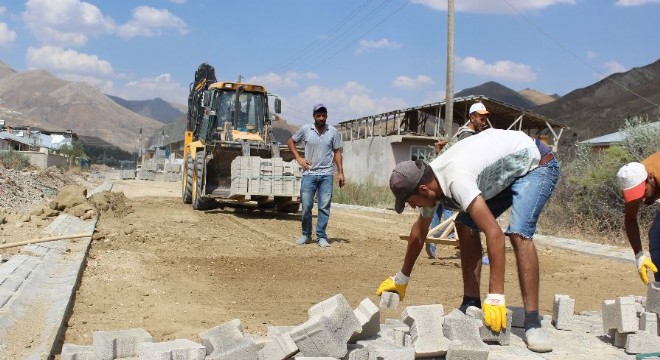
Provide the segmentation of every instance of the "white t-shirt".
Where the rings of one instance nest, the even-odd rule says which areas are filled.
[[[450,210],[465,211],[475,198],[481,194],[487,200],[497,195],[512,183],[516,178],[524,175],[538,166],[540,159],[540,153],[532,138],[521,131],[494,129],[488,129],[458,142],[430,163],[444,195],[443,199],[438,202]],[[422,217],[432,217],[436,207],[428,207],[421,210]]]

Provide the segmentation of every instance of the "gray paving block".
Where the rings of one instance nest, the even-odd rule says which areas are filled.
[[[610,334],[610,329],[617,329],[617,318],[618,320],[617,312],[615,308],[615,300],[603,300],[601,303],[601,307],[603,330],[603,334]]]
[[[616,330],[612,330],[614,331],[612,338],[613,342],[613,345],[620,348],[624,348],[626,345],[627,337],[632,333],[620,333]]]
[[[70,344],[64,344],[61,351],[60,360],[96,360],[92,346],[85,346]]]
[[[380,302],[379,306],[382,308],[395,309],[399,306],[400,298],[398,294],[394,292],[383,292],[380,298]]]
[[[362,346],[369,351],[369,359],[388,360],[411,360],[415,359],[415,349],[408,347],[403,347],[395,345],[381,339],[377,339],[373,340],[360,340],[357,344]]]
[[[202,345],[206,347],[207,355],[209,355],[217,349],[221,349],[243,340],[245,338],[242,325],[240,319],[234,319],[206,331],[199,334]]]
[[[355,344],[349,344],[348,347],[348,353],[341,359],[344,360],[369,360],[369,353],[368,349],[361,345]]]
[[[478,343],[470,342],[452,341],[447,352],[445,359],[448,360],[487,360],[489,355],[489,349],[487,345],[482,342],[480,346]]]
[[[0,290],[7,292],[16,292],[23,284],[25,280],[24,278],[17,278],[13,276],[8,276],[0,285]]]
[[[648,334],[657,336],[659,335],[658,326],[658,315],[654,313],[645,312],[640,315],[639,322],[639,330],[648,333]]]
[[[625,333],[636,332],[639,328],[639,322],[636,311],[634,298],[630,297],[619,297],[615,299],[616,323],[616,328],[619,333]]]
[[[225,347],[217,348],[205,358],[208,360],[253,360],[258,359],[259,348],[255,342],[252,339],[244,338]]]
[[[153,342],[153,338],[146,330],[138,328],[114,331],[93,331],[93,349],[97,360],[113,360],[117,358],[139,356],[139,345],[144,342]]]
[[[380,330],[380,309],[368,298],[364,298],[353,312],[361,326],[361,331],[357,331],[353,333],[348,343],[353,343],[359,340],[368,338],[368,337],[376,335]]]
[[[660,315],[660,282],[652,282],[650,281],[647,288],[646,304],[645,307],[647,312],[652,312]]]
[[[329,356],[341,358],[347,354],[347,340],[342,340],[343,336],[336,336],[335,331],[336,327],[332,320],[326,316],[314,316],[304,323],[295,327],[289,333],[291,337],[300,351],[300,356]]]
[[[507,311],[507,327],[499,332],[494,332],[483,323],[483,312],[481,309],[474,307],[470,307],[465,313],[471,316],[480,321],[480,325],[479,329],[481,340],[487,343],[495,343],[504,346],[509,346],[511,339],[511,334],[512,312]]]
[[[337,294],[312,306],[308,311],[310,319],[317,317],[327,317],[330,321],[332,325],[331,330],[337,341],[347,343],[353,334],[362,330],[361,324],[350,305],[342,294]]]
[[[485,345],[481,339],[479,330],[480,324],[479,320],[465,314],[456,308],[449,314],[444,317],[443,328],[443,333],[445,337],[451,341],[459,341],[465,343],[470,343],[476,345]]]
[[[554,297],[553,307],[552,322],[556,329],[561,330],[572,330],[573,326],[573,321],[575,305],[575,299],[573,299],[568,295],[555,294]]]
[[[386,319],[380,326],[380,330],[377,336],[387,341],[391,342],[400,346],[404,346],[405,336],[404,334],[409,334],[410,327],[402,321],[397,319]]]
[[[142,360],[204,360],[206,355],[206,348],[202,345],[186,339],[176,339],[172,341],[156,343],[146,342],[139,345],[139,358]]]
[[[298,352],[298,348],[289,333],[285,333],[272,337],[269,336],[269,341],[264,344],[263,348],[258,351],[258,360],[277,360],[286,359]]]
[[[507,307],[507,308],[510,313],[511,313],[512,317],[511,327],[516,328],[524,328],[525,312],[523,307],[517,306],[511,306]],[[477,309],[479,308],[474,307]],[[468,310],[469,312],[469,307]]]
[[[416,357],[424,357],[441,356],[445,355],[448,349],[450,342],[443,334],[444,312],[443,306],[439,304],[430,305],[408,306],[403,312],[401,316],[404,323],[410,326],[410,334]]]
[[[629,334],[627,337],[625,348],[625,352],[629,354],[650,353],[656,352],[660,352],[660,337],[647,334],[642,332],[643,333]]]

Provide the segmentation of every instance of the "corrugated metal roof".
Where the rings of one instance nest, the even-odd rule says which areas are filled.
[[[609,145],[613,144],[618,143],[624,140],[626,136],[626,131],[619,131],[617,132],[608,134],[597,137],[579,142],[580,144],[601,145]],[[643,125],[643,127],[650,127],[648,128],[656,127],[660,127],[660,121]]]

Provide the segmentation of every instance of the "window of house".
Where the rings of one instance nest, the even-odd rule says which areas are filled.
[[[433,146],[411,146],[410,151],[410,159],[414,161],[415,160],[420,159],[426,162],[429,162],[436,158],[435,152]]]

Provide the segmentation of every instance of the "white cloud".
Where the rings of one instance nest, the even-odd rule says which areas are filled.
[[[334,124],[340,122],[372,114],[381,113],[408,106],[406,101],[400,98],[384,97],[376,98],[371,94],[371,90],[361,84],[354,81],[349,81],[342,86],[334,88],[328,88],[317,85],[309,86],[299,93],[283,99],[283,116],[287,121],[300,124],[312,122],[312,108],[314,104],[323,103],[328,107],[329,115],[329,123]]]
[[[10,29],[6,23],[0,22],[0,48],[7,47],[9,47],[15,41],[16,37],[16,32]]]
[[[128,82],[123,88],[114,90],[116,91],[112,94],[128,100],[140,100],[151,99],[159,97],[167,101],[179,104],[186,104],[189,91],[188,86],[183,85],[178,82],[173,80],[170,74],[166,73],[158,75],[154,78],[142,78]]]
[[[148,37],[161,35],[163,29],[170,28],[175,29],[181,34],[188,34],[188,29],[187,24],[180,18],[174,15],[165,9],[160,10],[152,7],[144,6],[139,6],[133,10],[133,18],[127,23],[118,27],[117,32],[120,37],[126,38],[130,38],[138,36],[144,36]]]
[[[295,88],[299,87],[298,81],[303,80],[313,80],[318,78],[318,75],[312,72],[298,73],[300,72],[289,72],[282,74],[271,73],[254,76],[247,78],[244,82],[263,85],[267,88]]]
[[[522,12],[538,11],[551,6],[562,4],[574,5],[577,1],[573,0],[507,0],[507,2],[497,1],[471,0],[463,0],[455,2],[455,11],[460,12],[478,13],[507,14],[517,12],[511,6]],[[447,7],[447,0],[412,0],[412,3],[423,5],[435,10],[446,11]],[[511,4],[510,7],[507,3]]]
[[[491,64],[486,63],[485,61],[474,57],[469,57],[461,58],[457,57],[455,66],[458,71],[483,77],[488,78],[520,82],[526,82],[536,80],[536,75],[530,65],[516,63],[506,60],[501,60]]]
[[[660,0],[617,0],[615,4],[617,6],[628,7],[635,6],[639,6],[649,4],[660,4]]]
[[[628,68],[621,64],[615,61],[609,61],[611,62],[606,62],[603,66],[605,73],[606,76],[611,74],[616,73],[624,72],[628,70]]]
[[[28,66],[34,68],[46,69],[58,74],[62,73],[83,75],[106,76],[112,75],[113,71],[112,65],[107,61],[99,59],[96,55],[92,55],[76,52],[78,51],[52,46],[46,46],[39,48],[29,47],[26,55]]]
[[[434,82],[429,76],[423,75],[418,75],[415,79],[407,76],[397,76],[392,82],[392,86],[399,88],[418,88],[420,87],[434,84]]]
[[[26,10],[22,15],[23,20],[27,27],[42,44],[53,45],[82,46],[88,41],[88,37],[112,32],[115,26],[114,21],[109,17],[105,17],[97,7],[91,4],[77,0],[28,0],[26,4]]]
[[[356,50],[357,55],[358,54],[376,49],[388,49],[386,48],[395,49],[401,47],[401,44],[390,40],[385,38],[378,40],[362,40],[359,42],[359,46]]]
[[[599,55],[594,51],[587,51],[587,59],[593,59],[597,57]]]

